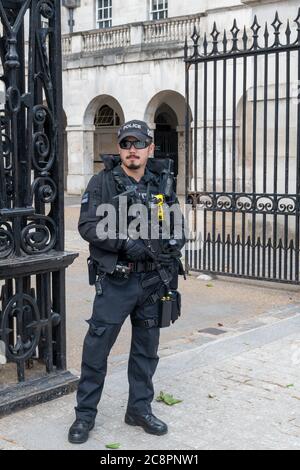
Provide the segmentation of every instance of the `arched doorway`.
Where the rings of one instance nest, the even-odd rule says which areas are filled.
[[[152,98],[148,104],[145,112],[144,119],[154,131],[155,143],[156,147],[155,156],[165,158],[172,158],[174,161],[174,168],[177,179],[177,193],[184,196],[185,190],[185,113],[186,105],[184,96],[177,92],[172,90],[166,90],[158,93]],[[191,123],[192,121],[192,112],[191,114]]]
[[[92,152],[93,158],[93,170],[94,174],[98,173],[103,169],[103,165],[101,162],[103,154],[115,154],[118,152],[117,141],[117,132],[120,126],[125,122],[122,108],[117,100],[111,96],[107,95],[102,95],[95,98],[89,105],[86,111],[84,121],[84,126],[87,131],[93,132],[93,148]]]
[[[108,99],[104,101],[102,99],[98,106],[98,108],[95,114],[94,124],[95,128],[94,145],[94,173],[99,173],[103,168],[101,161],[102,155],[109,154],[116,154],[118,151],[117,143],[118,145],[117,135],[119,127],[124,123],[124,119],[122,110],[118,102],[113,99]]]
[[[95,119],[94,123],[95,127],[94,146],[94,173],[97,173],[103,169],[101,161],[104,154],[117,154],[117,131],[122,123],[120,113],[116,106],[111,106],[107,104],[101,104],[95,115]]]
[[[155,116],[155,123],[156,127],[154,137],[156,148],[155,153],[155,157],[160,158],[171,158],[174,163],[174,171],[176,178],[178,174],[178,134],[177,130],[178,126],[178,121],[177,117],[175,113],[171,107],[164,103],[158,109]]]

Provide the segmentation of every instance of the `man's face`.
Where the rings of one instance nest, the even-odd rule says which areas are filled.
[[[122,149],[119,145],[119,149],[121,160],[124,166],[132,170],[137,170],[141,168],[145,168],[149,157],[154,153],[155,147],[153,143],[145,149],[136,149],[133,144],[130,149]],[[124,140],[131,142],[136,142],[139,140],[134,137],[126,137]]]

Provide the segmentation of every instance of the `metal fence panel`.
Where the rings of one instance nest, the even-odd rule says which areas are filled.
[[[299,284],[299,249],[300,133],[300,9],[297,18],[284,24],[280,20],[277,12],[273,24],[261,26],[256,16],[251,27],[240,30],[235,19],[231,32],[220,33],[215,23],[210,35],[201,37],[196,28],[192,37],[193,47],[185,46],[187,112],[186,117],[186,184],[187,202],[193,205],[194,212],[202,210],[202,224],[197,228],[198,238],[190,241],[187,251],[187,263],[189,269],[226,275]],[[193,124],[190,118],[190,108],[193,108]]]

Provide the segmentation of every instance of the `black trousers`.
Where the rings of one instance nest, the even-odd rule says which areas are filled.
[[[97,414],[97,409],[102,393],[107,372],[107,359],[125,320],[130,315],[132,320],[141,320],[158,319],[159,311],[159,301],[152,305],[144,302],[153,292],[164,288],[160,282],[144,289],[142,283],[158,275],[154,273],[131,273],[129,279],[118,278],[107,274],[102,283],[103,295],[95,297],[92,318],[88,321],[89,329],[84,342],[81,375],[77,395],[76,417],[90,422],[94,421]],[[129,395],[127,408],[130,412],[138,414],[151,413],[151,406],[154,396],[154,392],[152,379],[159,361],[158,352],[160,329],[156,327],[149,328],[132,326],[132,334],[131,347],[128,365]]]

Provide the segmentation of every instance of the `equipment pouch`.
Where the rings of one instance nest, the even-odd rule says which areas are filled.
[[[163,297],[160,302],[161,302],[160,307],[159,328],[165,328],[170,326],[172,318],[172,306],[173,302],[171,297]]]
[[[106,273],[100,273],[102,274],[97,274],[95,285],[96,293],[97,296],[102,296],[103,294],[103,282],[106,276]]]
[[[160,308],[159,327],[161,328],[170,327],[171,323],[175,323],[181,315],[181,294],[176,291],[169,291],[167,296],[163,297],[160,302],[161,302]]]
[[[97,272],[97,267],[94,261],[90,256],[87,261],[88,265],[89,281],[89,285],[94,286],[96,282]]]
[[[172,323],[175,323],[181,315],[181,294],[178,292],[173,292],[172,299],[172,312],[171,317]]]

